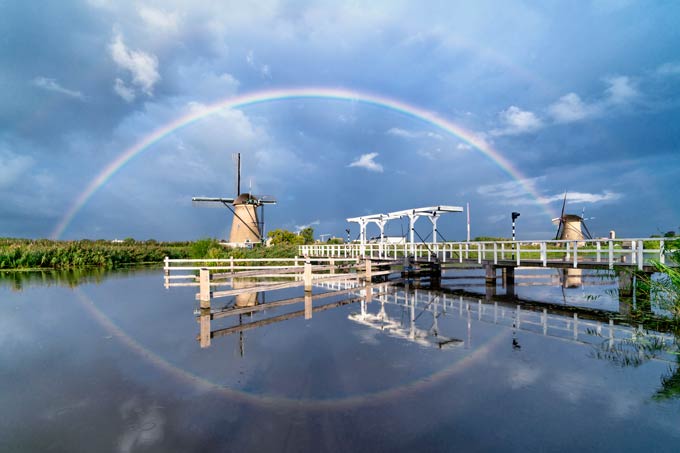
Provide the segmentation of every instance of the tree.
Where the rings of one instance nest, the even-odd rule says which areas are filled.
[[[271,245],[302,245],[304,242],[304,238],[301,236],[287,230],[281,229],[276,229],[268,232],[268,237],[271,238]]]
[[[314,231],[312,227],[306,227],[300,231],[300,235],[304,240],[304,244],[310,244],[314,243]]]

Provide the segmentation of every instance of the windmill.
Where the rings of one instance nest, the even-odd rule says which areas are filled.
[[[555,239],[558,240],[575,240],[592,239],[592,236],[585,223],[585,219],[581,216],[574,214],[565,214],[565,210],[567,197],[567,193],[565,192],[561,214],[559,218],[552,219],[553,223],[558,225],[558,227]]]
[[[240,153],[236,153],[234,157],[236,165],[236,198],[223,198],[193,197],[192,202],[195,206],[218,207],[224,206],[231,210],[234,215],[229,240],[230,245],[237,247],[247,246],[253,244],[263,242],[264,218],[264,204],[275,204],[276,200],[270,196],[257,196],[251,193],[241,193],[240,182],[241,184],[241,162]],[[260,215],[258,219],[257,208],[260,208]]]

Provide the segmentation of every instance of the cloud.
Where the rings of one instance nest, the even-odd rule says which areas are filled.
[[[109,47],[111,57],[118,66],[123,69],[129,71],[132,77],[132,84],[149,96],[153,96],[153,86],[160,80],[160,76],[158,72],[158,60],[156,56],[139,50],[131,50],[127,48],[120,33],[116,33],[112,42]]]
[[[35,77],[32,82],[33,85],[42,89],[66,95],[81,100],[85,100],[85,98],[81,92],[65,88],[58,83],[57,83],[55,79],[43,77]]]
[[[138,13],[147,25],[157,30],[159,29],[169,31],[177,31],[179,22],[178,14],[174,12],[173,13],[169,13],[156,9],[144,6],[139,8]]]
[[[12,186],[34,163],[34,159],[27,156],[18,155],[8,150],[0,148],[0,188]]]
[[[271,69],[268,64],[260,64],[256,61],[255,56],[253,50],[249,50],[246,55],[246,61],[249,66],[259,72],[262,78],[268,79],[272,79]]]
[[[608,86],[603,92],[603,97],[591,103],[584,102],[577,94],[572,92],[563,96],[557,101],[548,107],[548,111],[550,115],[556,123],[569,123],[603,115],[612,109],[627,104],[640,95],[640,94],[628,76],[614,76],[603,79]]]
[[[507,110],[503,111],[499,114],[501,122],[504,127],[492,130],[490,134],[495,136],[512,135],[516,135],[533,132],[543,127],[543,123],[541,119],[536,116],[532,111],[524,111],[515,106],[510,106]]]
[[[607,97],[607,101],[614,104],[621,104],[626,103],[637,97],[639,93],[632,83],[629,77],[625,76],[617,76],[605,78],[605,82],[609,85],[605,91]]]
[[[619,200],[622,196],[622,194],[606,190],[600,194],[583,192],[567,192],[567,201],[574,203],[594,203]],[[558,194],[560,193],[554,195],[540,198],[542,202],[547,202],[562,201],[564,198],[564,194]]]
[[[309,227],[316,226],[320,225],[321,221],[317,219],[307,224],[299,225],[295,225],[294,229],[295,229],[296,232],[299,232],[304,229]]]
[[[442,136],[436,133],[428,131],[412,131],[404,129],[393,127],[388,130],[386,134],[390,135],[410,139],[427,138],[431,138],[441,140]]]
[[[116,78],[114,85],[114,91],[122,98],[127,102],[131,102],[135,99],[136,95],[133,89],[125,85],[125,83],[120,78]]]
[[[369,153],[362,155],[356,160],[349,164],[349,167],[357,167],[364,168],[370,171],[383,173],[383,166],[373,160],[380,154],[376,153]]]
[[[664,76],[671,76],[680,75],[680,62],[669,62],[661,65],[656,69],[656,74]]]
[[[572,92],[562,96],[559,100],[548,107],[548,111],[556,123],[567,123],[581,120],[594,115],[598,113],[599,109],[595,106],[584,103],[578,95]]]
[[[459,143],[456,145],[456,149],[459,150],[464,151],[473,149],[472,148],[472,146],[468,144],[464,143]]]

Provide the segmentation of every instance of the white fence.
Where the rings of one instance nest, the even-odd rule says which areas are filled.
[[[313,244],[299,246],[299,252],[301,256],[349,258],[363,257],[393,259],[398,259],[405,256],[412,256],[418,259],[431,259],[435,256],[442,261],[475,262],[481,265],[483,261],[507,264],[548,266],[552,264],[570,262],[575,269],[584,264],[607,266],[610,270],[615,266],[634,266],[641,270],[646,266],[650,266],[653,261],[665,263],[667,251],[665,240],[661,238],[634,238],[625,239],[559,240],[537,241],[495,241],[391,244],[360,244],[356,243],[342,244]]]

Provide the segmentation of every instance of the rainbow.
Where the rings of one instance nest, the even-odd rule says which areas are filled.
[[[173,133],[221,110],[239,108],[277,101],[307,99],[350,101],[371,105],[390,110],[427,123],[449,133],[476,149],[496,163],[502,170],[519,183],[532,196],[551,218],[555,216],[524,175],[496,150],[480,137],[435,113],[401,101],[383,96],[346,89],[318,87],[307,87],[258,91],[230,97],[199,109],[194,110],[156,129],[122,152],[98,174],[75,200],[53,230],[52,238],[59,239],[77,214],[94,194],[119,170],[129,161]]]

